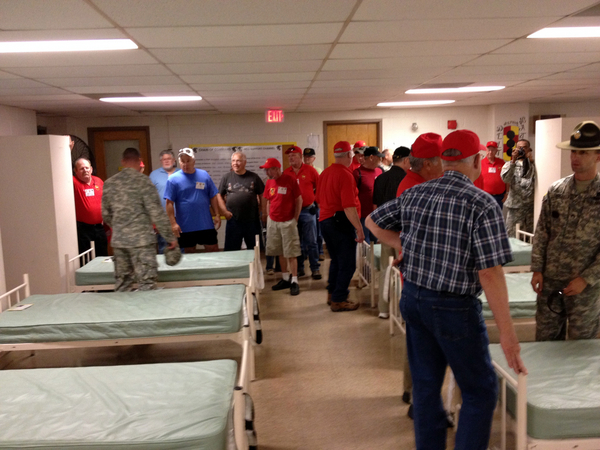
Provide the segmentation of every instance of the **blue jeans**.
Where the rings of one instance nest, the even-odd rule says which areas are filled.
[[[258,219],[254,222],[241,222],[233,218],[227,220],[224,251],[232,251],[241,249],[242,241],[246,242],[246,247],[250,250],[254,248],[255,244],[255,235],[261,235],[261,228]]]
[[[356,250],[355,231],[348,220],[347,224],[337,222],[335,218],[331,217],[321,222],[323,236],[326,243],[331,260],[329,268],[328,284],[327,289],[332,296],[332,302],[342,302],[347,300],[349,293],[348,287],[356,269]]]
[[[323,245],[323,238],[321,228],[321,224],[319,220],[320,214],[320,208],[317,207],[316,221],[317,233],[317,244],[319,256],[324,254]]]
[[[360,221],[363,228],[363,232],[365,237],[364,241],[368,244],[370,244],[372,240],[375,244],[377,240],[377,239],[365,225],[366,218],[361,218]]]
[[[492,196],[496,201],[500,207],[501,211],[503,208],[503,204],[502,200],[504,197],[505,193],[501,193],[503,194],[492,195]]]
[[[457,383],[461,390],[463,401],[455,443],[455,450],[484,450],[488,448],[493,412],[496,404],[498,387],[497,378],[493,369],[488,349],[489,341],[482,313],[481,302],[474,296],[463,296],[433,291],[405,281],[400,302],[400,309],[407,326],[407,349],[413,381],[414,424],[417,449],[435,450],[446,448],[446,418],[441,396],[441,391],[447,364],[451,367]]]
[[[310,268],[312,272],[319,270],[320,266],[318,259],[319,254],[318,251],[317,240],[316,215],[309,212],[309,208],[305,208],[301,210],[298,221],[298,230],[301,244],[302,254],[297,257],[298,265],[298,269],[300,272],[304,271],[304,263],[306,258],[308,257]]]

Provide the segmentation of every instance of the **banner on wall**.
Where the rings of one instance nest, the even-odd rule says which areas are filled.
[[[207,171],[218,189],[222,177],[231,170],[231,157],[234,152],[239,151],[245,154],[247,161],[246,170],[257,173],[261,178],[265,178],[264,170],[259,168],[269,158],[275,158],[282,163],[282,149],[284,145],[296,145],[293,143],[271,143],[267,144],[245,144],[221,146],[189,146],[194,150],[196,158],[195,163],[195,167]]]
[[[507,121],[496,127],[497,139],[502,145],[503,152],[502,156],[505,161],[511,160],[513,150],[516,146],[517,142],[522,139],[526,139],[527,129],[527,117],[523,116],[516,120]]]

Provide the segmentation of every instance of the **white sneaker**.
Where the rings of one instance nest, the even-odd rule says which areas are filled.
[[[389,313],[384,312],[380,312],[378,316],[381,319],[388,319],[389,317]]]

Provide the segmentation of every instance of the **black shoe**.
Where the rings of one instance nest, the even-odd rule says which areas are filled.
[[[278,283],[272,286],[272,290],[276,291],[290,288],[291,286],[291,284],[289,280],[287,280],[281,279]]]
[[[319,270],[314,270],[316,271],[312,271],[312,275],[311,276],[313,280],[320,280],[322,279],[322,275],[321,275]]]
[[[413,413],[413,406],[412,403],[409,407],[408,412],[408,414],[407,414],[410,419],[414,420]]]
[[[405,403],[410,405],[411,403],[411,396],[410,392],[406,391],[404,391],[402,397],[402,401]]]
[[[298,273],[298,278],[303,277],[307,276],[306,275],[305,271],[303,270],[299,270]]]
[[[290,295],[295,296],[295,295],[299,295],[300,291],[299,284],[295,282],[292,282],[290,286]]]

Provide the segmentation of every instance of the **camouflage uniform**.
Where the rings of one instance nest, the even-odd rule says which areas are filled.
[[[153,223],[168,243],[176,240],[171,229],[170,223],[166,214],[162,207],[156,188],[147,176],[129,168],[125,168],[105,182],[102,200],[102,214],[104,222],[112,228],[112,239],[111,243],[115,253],[115,274],[116,280],[115,290],[120,291],[132,291],[133,282],[137,282],[140,290],[146,290],[155,289],[157,280],[156,239],[153,228]]]
[[[543,200],[541,213],[536,229],[533,246],[531,270],[543,273],[543,291],[537,298],[536,327],[536,340],[565,340],[567,320],[569,339],[594,338],[598,334],[600,306],[599,300],[600,294],[600,176],[597,174],[584,193],[577,193],[573,175],[563,178],[552,185]],[[582,277],[588,284],[581,294],[575,296],[563,297],[563,301],[553,301],[550,310],[548,306],[548,299],[553,291],[562,290],[576,277]],[[564,310],[564,316],[558,313]]]
[[[515,237],[516,233],[516,223],[520,224],[523,231],[533,232],[534,187],[535,185],[536,172],[534,163],[530,161],[528,170],[524,172],[523,161],[519,160],[514,163],[507,161],[504,165],[501,171],[501,177],[504,182],[510,186],[510,190],[504,206],[507,210],[506,226],[509,237]]]

